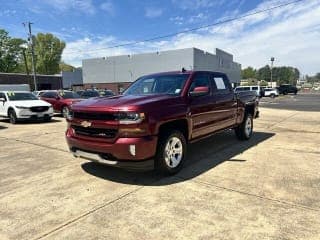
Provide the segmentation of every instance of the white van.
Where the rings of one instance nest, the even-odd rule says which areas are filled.
[[[257,95],[257,96],[262,97],[262,88],[259,86],[239,86],[237,87],[233,90],[237,93],[238,92],[251,91],[255,91]]]

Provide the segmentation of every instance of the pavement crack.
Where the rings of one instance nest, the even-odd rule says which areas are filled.
[[[281,123],[284,122],[289,119],[297,115],[298,114],[300,113],[295,113],[283,119],[278,122],[276,122],[276,123],[271,125],[266,128],[272,130],[273,130],[275,126],[276,126]]]
[[[213,187],[224,190],[232,192],[234,192],[245,195],[257,198],[264,200],[275,202],[283,205],[290,206],[296,208],[304,209],[314,211],[320,212],[320,209],[316,208],[314,208],[299,204],[286,201],[268,197],[256,194],[243,191],[226,187],[221,186],[207,182],[198,180],[192,180],[184,178],[180,176],[177,176],[177,178],[179,178],[185,181],[185,180],[189,180],[196,183],[204,185]]]
[[[124,198],[140,190],[146,186],[141,186],[139,187],[138,187],[133,190],[121,195],[118,197],[114,199],[109,201],[106,203],[92,209],[84,213],[79,216],[74,218],[55,228],[33,239],[36,240],[43,239],[43,238],[68,226],[84,218],[89,215],[94,213]]]
[[[41,147],[53,150],[56,150],[62,152],[69,153],[69,151],[53,147],[49,147],[49,146],[36,143],[31,143],[33,142],[26,141],[19,139],[3,137],[0,137],[1,138],[6,140],[10,140],[14,141],[28,144]]]

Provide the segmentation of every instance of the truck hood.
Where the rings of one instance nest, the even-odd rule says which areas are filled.
[[[143,109],[146,105],[153,104],[156,106],[170,100],[170,99],[179,97],[180,96],[166,95],[163,94],[159,95],[122,95],[111,97],[101,97],[88,99],[74,104],[72,106],[72,110],[84,110],[91,111],[89,110],[98,111],[139,111]]]
[[[51,104],[42,100],[24,100],[22,101],[10,101],[11,104],[15,106],[31,107],[40,106],[51,106]]]

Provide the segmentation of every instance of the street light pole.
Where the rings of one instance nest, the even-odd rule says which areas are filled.
[[[273,77],[272,71],[273,69],[273,63],[275,59],[274,57],[271,57],[270,62],[271,60],[271,80],[270,81],[272,85]]]

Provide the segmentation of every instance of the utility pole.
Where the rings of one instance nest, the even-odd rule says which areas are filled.
[[[37,91],[37,87],[36,72],[36,68],[35,64],[36,66],[34,51],[34,44],[32,35],[31,24],[34,24],[30,22],[27,22],[28,26],[29,34],[28,34],[29,36],[28,37],[31,48],[31,52],[32,68],[33,73],[34,87],[34,91]],[[26,24],[24,23],[23,23],[24,25]]]
[[[274,57],[271,57],[270,62],[271,60],[271,81],[270,79],[272,85],[273,77],[272,71],[273,69],[273,63],[275,59]]]

